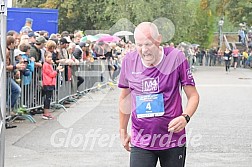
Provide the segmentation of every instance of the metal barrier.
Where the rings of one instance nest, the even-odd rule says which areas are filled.
[[[63,65],[65,70],[63,72],[59,72],[57,76],[57,81],[56,85],[51,102],[51,106],[56,109],[63,108],[66,112],[67,110],[63,104],[67,101],[68,102],[77,102],[76,97],[86,95],[88,91],[98,90],[102,91],[101,88],[108,85],[111,86],[114,84],[110,82],[110,77],[108,69],[108,64],[106,60],[97,60],[93,62],[82,62],[78,65]],[[21,76],[21,94],[19,100],[14,108],[8,107],[8,111],[7,114],[12,117],[8,120],[11,124],[15,119],[22,117],[34,123],[36,122],[33,118],[29,113],[33,110],[42,109],[44,100],[43,94],[42,79],[42,68],[35,68],[31,75],[32,76]],[[6,106],[11,106],[11,84],[10,82],[13,78],[12,73],[8,73],[8,87],[7,91],[8,105]],[[26,82],[30,77],[32,78],[30,82]],[[115,76],[119,75],[118,70]],[[56,65],[54,65],[54,69],[57,69]],[[14,111],[15,115],[11,115]],[[83,81],[83,83],[80,82]]]

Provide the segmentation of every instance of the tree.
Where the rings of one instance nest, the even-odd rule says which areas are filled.
[[[20,4],[16,5],[19,6],[29,8],[33,8],[37,7],[41,4],[46,2],[48,0],[18,0],[16,1]]]
[[[214,31],[214,25],[215,25],[214,21],[214,17],[212,14],[211,6],[210,6],[208,1],[206,0],[201,0],[200,3],[196,9],[196,18],[193,23],[194,25],[191,32],[193,37],[194,42],[200,44],[202,47],[207,48],[209,47],[213,39]]]
[[[252,25],[252,17],[251,13],[252,7],[252,1],[250,0],[219,0],[215,2],[218,2],[216,6],[216,15],[219,16],[226,16],[235,26],[236,27],[241,23],[245,22],[246,23],[249,25]]]
[[[135,25],[136,25],[143,21],[149,21],[157,23],[163,36],[168,35],[163,42],[171,42],[179,43],[183,41],[201,44],[206,47],[208,46],[212,37],[214,29],[216,26],[215,20],[216,20],[215,14],[217,14],[216,10],[219,4],[219,0],[209,1],[211,0],[184,0],[180,1],[174,0],[158,0],[154,1],[146,0],[138,0],[140,1],[132,0],[19,0],[24,7],[34,7],[58,9],[59,11],[59,28],[60,32],[66,30],[72,32],[78,29],[85,31],[86,30],[110,30],[111,35],[112,34],[120,30],[128,30],[133,31]],[[220,0],[225,7],[219,11],[226,11],[226,7],[234,2],[236,0]],[[168,18],[171,21],[167,21]]]
[[[250,25],[252,25],[252,18],[251,14],[252,6],[252,1],[250,0],[238,0],[240,1],[234,0],[230,0],[228,4],[227,5],[227,12],[226,12],[229,18],[232,22],[237,24],[238,26],[238,23],[245,22]]]

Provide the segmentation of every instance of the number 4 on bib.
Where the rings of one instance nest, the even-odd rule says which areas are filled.
[[[152,117],[163,116],[164,114],[164,103],[163,94],[150,94],[148,95],[144,95],[136,96],[136,110],[137,118],[148,118]]]
[[[151,110],[151,103],[149,101],[146,106],[146,110]]]

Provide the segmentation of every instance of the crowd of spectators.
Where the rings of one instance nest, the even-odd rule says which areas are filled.
[[[65,80],[67,81],[71,80],[72,75],[70,66],[77,66],[82,62],[91,63],[97,60],[103,60],[107,63],[109,71],[109,80],[115,82],[114,71],[120,70],[120,61],[127,52],[134,49],[134,45],[130,41],[126,43],[123,40],[116,43],[110,43],[102,41],[97,42],[95,41],[83,41],[83,35],[82,31],[77,30],[72,34],[67,31],[63,31],[62,33],[50,34],[46,31],[43,30],[39,31],[33,31],[29,26],[22,29],[19,33],[12,30],[7,32],[6,65],[8,81],[7,88],[10,92],[7,92],[7,107],[10,111],[14,111],[15,104],[17,104],[19,98],[25,98],[21,96],[21,91],[27,91],[22,89],[22,85],[29,85],[33,82],[42,80],[42,73],[37,73],[36,71],[42,71],[42,68],[45,61],[45,52],[51,52],[53,64],[64,67]],[[77,87],[84,83],[84,76],[77,76]],[[34,93],[36,95],[36,88]],[[38,84],[37,82],[32,84]]]

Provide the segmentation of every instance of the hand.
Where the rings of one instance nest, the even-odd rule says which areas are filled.
[[[57,65],[57,70],[59,70],[63,68],[63,67],[59,65],[58,67]]]
[[[79,65],[79,60],[77,59],[75,59],[75,64],[78,65]]]
[[[131,148],[130,147],[130,143],[131,137],[126,133],[127,134],[124,133],[122,134],[120,134],[120,136],[121,142],[124,147],[124,149],[125,149],[130,152]]]
[[[34,62],[35,62],[35,58],[33,57],[31,57],[30,60]]]
[[[16,63],[16,68],[19,70],[24,70],[26,68],[26,64],[21,63],[23,64],[18,63],[17,65]]]
[[[61,59],[60,58],[59,63],[64,64],[65,64],[66,60],[67,59]]]
[[[65,70],[64,69],[62,66],[58,66],[57,69],[58,70],[61,72]]]
[[[180,116],[175,118],[168,124],[168,132],[172,132],[177,133],[181,132],[185,127],[187,125],[186,118],[185,120],[184,116]]]
[[[66,62],[65,63],[69,65],[71,65],[75,62],[71,59],[66,59]]]
[[[37,62],[36,64],[35,62],[35,66],[38,67],[42,67],[42,63]]]
[[[68,65],[69,65],[69,59],[65,59],[65,64]]]

